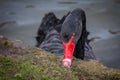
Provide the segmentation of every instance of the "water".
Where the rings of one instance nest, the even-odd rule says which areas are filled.
[[[52,1],[46,0],[1,0],[0,3],[0,34],[10,38],[13,39],[21,40],[27,44],[34,46],[36,42],[35,39],[36,33],[41,21],[41,20],[45,13],[51,12],[52,11],[60,18],[67,13],[67,12],[76,8],[82,8],[85,10],[87,17],[87,28],[90,32],[91,33],[89,37],[89,38],[93,38],[93,40],[91,43],[92,46],[96,56],[97,56],[97,59],[103,63],[105,65],[109,67],[115,68],[119,68],[120,70],[120,41],[119,43],[120,39],[120,9],[119,11],[120,5],[120,1],[118,0],[73,0],[50,0]]]

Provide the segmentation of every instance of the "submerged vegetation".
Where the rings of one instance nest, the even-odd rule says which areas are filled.
[[[10,40],[4,37],[0,36],[0,80],[120,80],[120,70],[108,68],[103,65],[99,62],[94,60],[86,61],[79,60],[75,58],[73,60],[72,66],[69,68],[67,68],[61,65],[62,56],[60,57],[58,57],[41,49],[25,45],[22,41],[16,40]]]

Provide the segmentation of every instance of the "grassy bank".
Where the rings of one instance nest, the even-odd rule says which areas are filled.
[[[26,45],[22,42],[18,40],[11,40],[4,37],[0,36],[0,80],[120,80],[120,70],[108,68],[103,65],[99,62],[94,60],[86,61],[79,60],[74,58],[73,61],[72,66],[69,68],[67,68],[61,65],[61,63],[62,57],[58,57],[52,54],[37,48],[34,48]]]

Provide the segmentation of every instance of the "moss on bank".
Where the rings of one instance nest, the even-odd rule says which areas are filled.
[[[67,68],[61,65],[61,62],[62,58],[54,55],[42,50],[37,48],[33,48],[29,46],[27,46],[23,43],[21,41],[11,40],[8,39],[4,37],[0,37],[0,80],[120,80],[120,70],[119,70],[108,68],[104,66],[100,63],[98,61],[92,60],[88,61],[84,61],[76,59],[73,59],[73,62],[71,67],[69,68]]]
[[[71,71],[66,68],[64,68],[58,65],[53,62],[46,61],[43,63],[41,63],[41,61],[38,63],[35,62],[30,59],[23,58],[22,56],[14,56],[10,57],[12,56],[7,57],[3,56],[0,56],[0,80],[62,80],[60,79],[65,80],[77,80],[77,77],[74,75],[73,74]],[[16,58],[18,59],[15,59]]]

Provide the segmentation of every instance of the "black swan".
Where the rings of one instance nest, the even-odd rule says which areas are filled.
[[[69,66],[71,65],[72,55],[75,56],[75,57],[83,60],[96,59],[95,55],[94,54],[90,45],[89,44],[89,39],[88,41],[87,37],[89,33],[86,29],[86,17],[85,13],[82,9],[78,8],[70,12],[66,15],[63,16],[62,19],[58,19],[55,15],[55,14],[51,12],[47,14],[43,17],[42,21],[37,33],[37,38],[36,36],[37,43],[36,47],[40,47],[41,48],[58,56],[60,55],[64,55],[63,61],[62,61],[64,66]]]

